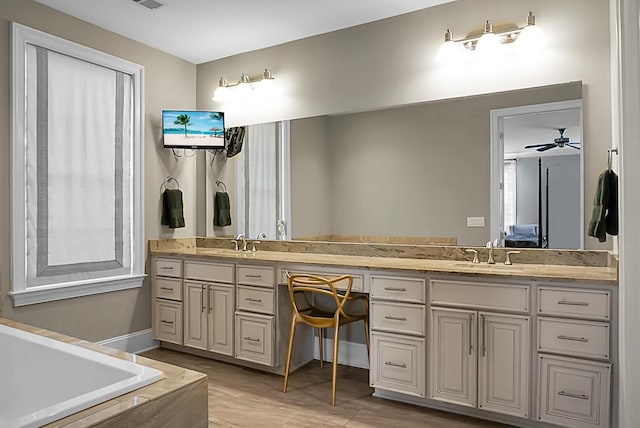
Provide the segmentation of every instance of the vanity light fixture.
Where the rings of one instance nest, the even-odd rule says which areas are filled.
[[[213,101],[224,102],[245,100],[253,96],[254,89],[258,90],[262,93],[266,92],[265,90],[271,87],[275,79],[270,71],[266,67],[260,77],[254,79],[250,78],[248,74],[242,73],[237,83],[230,85],[226,78],[220,77],[218,86],[214,92],[212,99]]]
[[[523,28],[515,25],[507,26],[502,26],[498,29],[494,30],[493,25],[487,20],[484,25],[481,33],[472,34],[463,39],[455,40],[449,28],[445,33],[445,39],[438,52],[435,60],[442,61],[460,58],[461,47],[465,48],[469,51],[475,51],[484,56],[497,54],[502,44],[517,42],[518,45],[530,47],[539,44],[542,39],[542,32],[535,22],[535,16],[533,12],[529,12],[526,19],[526,24]],[[458,46],[457,50],[454,46]]]

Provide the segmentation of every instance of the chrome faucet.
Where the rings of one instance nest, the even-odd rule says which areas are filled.
[[[488,257],[487,264],[495,264],[494,255],[494,247],[493,240],[492,242],[491,240],[487,242],[486,247],[489,248],[489,252]]]
[[[236,237],[233,241],[235,244],[235,248],[236,250],[247,251],[247,242],[245,236],[241,233],[236,236]],[[242,246],[240,249],[239,244],[240,240],[242,242]]]
[[[255,253],[257,251],[256,249],[256,245],[259,244],[260,244],[260,239],[266,239],[267,237],[268,236],[264,233],[258,233],[256,240],[253,241],[251,251]]]

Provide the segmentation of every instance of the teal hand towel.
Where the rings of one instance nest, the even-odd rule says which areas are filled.
[[[163,206],[161,224],[169,226],[171,228],[180,228],[185,226],[183,210],[183,203],[182,192],[177,189],[166,189],[163,194]]]
[[[230,202],[228,193],[224,192],[216,192],[214,199],[214,226],[221,227],[227,226],[231,225]]]

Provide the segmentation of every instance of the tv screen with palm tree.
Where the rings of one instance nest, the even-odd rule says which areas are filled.
[[[222,149],[225,147],[224,132],[224,113],[217,111],[162,110],[163,142],[164,147],[171,148],[212,149]]]

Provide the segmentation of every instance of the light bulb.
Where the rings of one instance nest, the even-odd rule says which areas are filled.
[[[456,62],[460,60],[462,56],[464,48],[454,41],[451,31],[448,29],[445,33],[445,41],[440,47],[436,56],[435,61],[443,63],[449,63]]]
[[[257,82],[254,88],[259,94],[261,96],[268,96],[272,94],[274,90],[275,79],[269,70],[265,68],[261,80]]]
[[[237,85],[233,87],[234,97],[237,97],[238,100],[245,100],[249,98],[252,94],[252,89],[250,85],[250,81],[248,75],[242,73],[239,81]]]
[[[488,21],[486,21],[484,32],[478,41],[476,47],[476,51],[480,54],[485,57],[491,57],[495,56],[499,54],[500,42],[498,37],[493,31],[492,24]]]
[[[542,31],[535,23],[535,17],[532,12],[529,12],[527,19],[527,24],[521,31],[516,41],[516,45],[530,49],[534,49],[542,45],[544,39],[544,35]]]
[[[227,81],[225,78],[221,77],[219,80],[219,85],[214,92],[212,99],[213,101],[222,102],[228,101],[230,97],[230,93]]]

